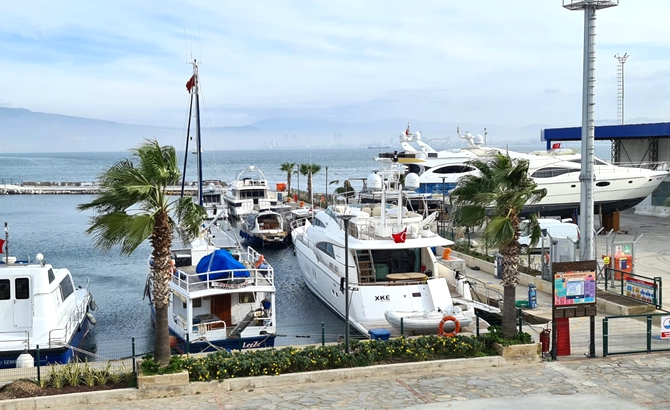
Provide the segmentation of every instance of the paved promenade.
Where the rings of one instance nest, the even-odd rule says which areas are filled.
[[[492,368],[460,369],[451,374],[445,372],[402,374],[380,377],[371,377],[354,380],[304,384],[202,394],[125,402],[68,407],[72,409],[261,409],[290,409],[313,408],[358,409],[402,408],[431,409],[585,409],[670,409],[670,356],[655,354],[640,356],[625,356],[528,364],[506,365]]]

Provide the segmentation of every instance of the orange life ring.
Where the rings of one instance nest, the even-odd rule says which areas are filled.
[[[258,269],[264,261],[264,257],[261,253],[258,260],[256,263],[256,268]]]
[[[444,316],[440,322],[439,326],[438,327],[438,335],[442,337],[454,337],[460,330],[460,322],[453,316]],[[443,328],[446,321],[453,321],[455,326],[453,331],[449,333],[444,332]]]
[[[548,266],[550,263],[550,256],[548,252],[545,252],[543,256],[543,260],[545,265]]]

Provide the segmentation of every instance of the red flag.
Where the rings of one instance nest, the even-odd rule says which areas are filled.
[[[393,233],[392,236],[395,243],[404,243],[406,239],[406,234],[407,228],[406,228],[402,231],[397,233]]]
[[[405,134],[407,137],[410,133],[410,126],[408,125],[406,129]]]
[[[191,92],[191,89],[195,86],[196,82],[196,78],[195,74],[193,74],[186,84],[186,88],[188,92]]]
[[[560,149],[561,145],[561,143],[555,143],[552,145],[552,149]]]
[[[0,239],[0,254],[4,253],[4,250],[5,240]]]

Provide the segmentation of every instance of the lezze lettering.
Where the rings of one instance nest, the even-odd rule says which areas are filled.
[[[379,295],[375,296],[375,301],[384,302],[390,302],[390,295]]]
[[[255,348],[262,347],[262,342],[260,341],[255,341],[253,342],[244,342],[242,348]]]

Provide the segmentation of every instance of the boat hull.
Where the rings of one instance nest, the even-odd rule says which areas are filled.
[[[39,348],[39,366],[46,366],[52,364],[65,364],[75,357],[76,353],[72,347],[77,348],[81,346],[87,335],[90,328],[90,323],[86,316],[84,320],[80,325],[67,346],[55,348]],[[14,350],[12,351],[0,351],[0,369],[15,368],[17,359],[25,350]],[[26,351],[33,357],[35,366],[38,366],[38,358],[37,349],[30,349]]]

